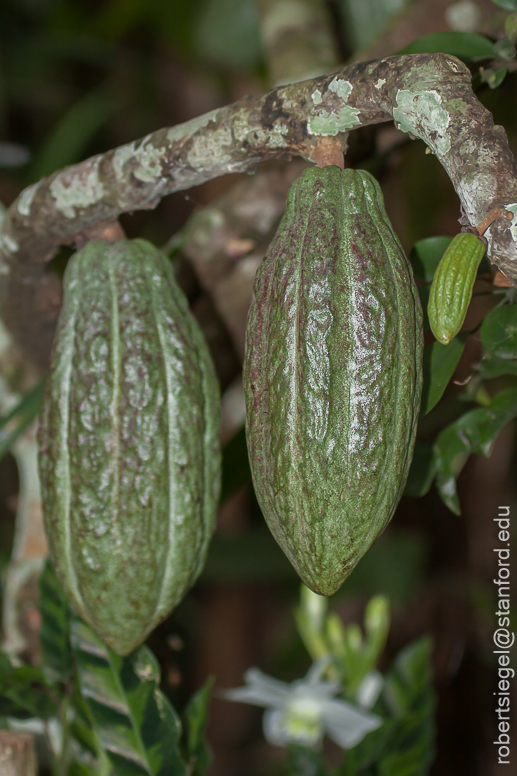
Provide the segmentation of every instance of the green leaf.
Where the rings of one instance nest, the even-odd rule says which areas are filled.
[[[498,40],[494,45],[494,51],[497,55],[503,59],[510,61],[515,58],[516,54],[516,49],[512,42],[509,38],[505,37],[505,38]]]
[[[433,342],[429,347],[424,350],[423,363],[423,382],[421,412],[426,414],[438,403],[455,371],[464,349],[466,339],[466,335],[458,335],[449,344],[444,345],[437,341]]]
[[[430,489],[436,473],[436,465],[433,454],[433,444],[422,442],[416,442],[413,457],[409,473],[404,492],[404,496],[416,498],[424,496]]]
[[[288,776],[326,776],[327,772],[324,759],[322,753],[314,749],[291,743],[288,747]]]
[[[505,375],[510,375],[517,376],[517,359],[500,358],[487,353],[482,360],[478,368],[480,375],[484,380],[489,379],[493,379]]]
[[[186,740],[186,748],[189,776],[203,776],[211,763],[212,758],[211,750],[205,735],[205,729],[208,717],[208,711],[214,682],[214,678],[210,677],[203,686],[190,700],[184,712],[187,733]]]
[[[302,641],[313,661],[326,657],[329,653],[329,646],[326,641],[324,632],[325,620],[328,608],[328,599],[318,595],[302,584],[301,587],[301,597],[300,606],[296,607],[294,611],[294,615],[297,628]]]
[[[430,643],[428,639],[421,639],[400,652],[386,679],[382,696],[374,708],[375,712],[388,717],[381,728],[370,733],[358,744],[346,752],[337,776],[407,776],[426,776],[434,757],[435,741],[435,727],[434,718],[436,703],[430,668]]]
[[[501,85],[505,78],[508,72],[508,66],[503,66],[499,67],[489,68],[484,69],[481,73],[481,83],[487,83],[490,88],[494,89]]]
[[[366,674],[373,670],[376,666],[379,657],[385,646],[389,631],[390,625],[390,611],[389,602],[386,597],[378,595],[371,598],[366,607],[364,618],[364,624],[366,636],[364,651],[364,657],[365,663],[364,668]]]
[[[69,677],[72,671],[72,660],[69,640],[70,628],[68,602],[49,559],[47,560],[39,582],[40,591],[39,608],[42,617],[40,633],[41,655],[41,665],[43,672],[50,683],[54,683],[58,681],[65,682]]]
[[[337,772],[338,776],[378,776],[378,771],[376,765],[382,758],[383,753],[387,750],[390,744],[390,740],[393,736],[397,726],[394,721],[387,719],[380,728],[369,733],[355,746],[345,752],[342,763]]]
[[[398,655],[394,665],[386,680],[383,696],[397,722],[379,762],[378,771],[379,776],[426,776],[434,758],[436,733],[434,717],[436,706],[436,698],[432,683],[431,666],[431,643],[429,639],[423,638],[407,647]]]
[[[461,514],[456,487],[456,479],[462,470],[470,454],[475,453],[489,456],[498,435],[503,427],[517,416],[517,388],[510,388],[497,395],[488,406],[470,411],[462,416],[443,431],[437,438],[434,448],[434,455],[437,472],[437,486],[440,496],[449,509],[456,514]]]
[[[409,256],[414,272],[417,277],[430,283],[432,280],[437,267],[445,251],[452,240],[452,237],[440,236],[436,236],[417,241],[412,248]]]
[[[489,313],[484,320],[480,330],[481,339],[485,350],[497,357],[505,359],[512,359],[517,357],[517,305],[505,305],[496,308]]]
[[[492,42],[485,37],[475,33],[452,31],[438,32],[423,36],[413,41],[402,49],[396,52],[397,54],[434,53],[440,52],[454,56],[466,61],[477,59],[493,59],[495,55]]]
[[[24,666],[16,667],[12,665],[8,656],[4,653],[0,653],[0,716],[7,716],[21,719],[34,718],[46,720],[57,715],[57,708],[50,696],[48,687],[43,673],[39,668],[31,666]]]
[[[517,14],[514,13],[507,16],[505,20],[505,32],[511,42],[514,43],[517,38]]]
[[[71,707],[72,715],[68,731],[70,752],[67,772],[67,776],[110,776],[112,772],[110,761],[102,750],[93,723],[88,707],[80,692],[78,684],[74,682]]]
[[[187,770],[179,751],[178,743],[181,732],[181,725],[178,717],[169,702],[159,689],[160,673],[156,659],[145,646],[141,646],[130,655],[124,658],[117,655],[102,643],[89,627],[74,617],[71,622],[71,641],[77,667],[81,692],[87,704],[99,742],[112,763],[114,772],[130,776],[186,776]]]
[[[494,4],[506,10],[513,11],[517,11],[517,0],[491,0]]]
[[[17,406],[6,416],[0,419],[0,459],[8,452],[16,440],[25,430],[36,417],[39,411],[43,397],[44,387],[44,378],[36,386],[28,391],[23,397]]]

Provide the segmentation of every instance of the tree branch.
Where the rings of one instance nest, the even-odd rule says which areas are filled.
[[[322,136],[344,141],[347,132],[361,126],[394,120],[399,129],[423,140],[447,170],[470,224],[476,226],[493,207],[506,205],[513,214],[512,222],[496,221],[487,232],[489,256],[517,286],[517,164],[509,149],[504,128],[494,126],[491,114],[483,108],[472,91],[469,70],[456,58],[442,54],[419,54],[355,63],[326,76],[278,88],[262,95],[246,97],[236,103],[170,129],[162,129],[144,138],[60,171],[25,190],[9,209],[0,234],[0,246],[4,258],[0,283],[0,300],[4,320],[20,343],[30,348],[31,334],[44,328],[50,343],[59,302],[39,292],[46,277],[41,263],[51,259],[59,245],[75,241],[82,230],[102,219],[112,219],[123,212],[154,207],[164,195],[195,186],[223,174],[253,170],[259,162],[299,155],[313,162],[316,144]],[[39,337],[39,359],[49,357],[45,350]]]

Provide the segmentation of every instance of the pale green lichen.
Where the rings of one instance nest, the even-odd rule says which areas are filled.
[[[307,127],[309,134],[325,136],[333,136],[345,131],[361,123],[358,117],[360,111],[350,106],[344,106],[337,114],[331,113],[324,113],[309,120]]]
[[[217,130],[205,133],[201,136],[194,137],[192,147],[188,154],[187,159],[188,163],[195,168],[214,167],[220,167],[228,164],[231,160],[231,155],[223,147],[232,147],[232,136],[231,129],[227,127],[222,127]]]
[[[382,79],[380,77],[375,85],[375,88],[378,89],[382,87],[386,82],[386,79]]]
[[[167,148],[156,148],[151,142],[152,135],[148,135],[141,141],[134,141],[117,149],[114,154],[112,163],[115,176],[118,180],[122,180],[126,174],[125,166],[129,160],[136,160],[130,170],[136,179],[148,183],[153,183],[161,176],[162,172],[161,160],[167,155]]]
[[[113,156],[112,165],[115,176],[117,180],[121,180],[125,174],[124,168],[127,161],[134,157],[136,142],[134,141],[116,149]]]
[[[216,122],[221,116],[225,109],[216,109],[172,128],[167,131],[167,140],[170,142],[181,140],[192,136],[196,132],[206,126],[212,121]]]
[[[311,96],[312,100],[315,105],[320,104],[322,101],[322,95],[320,91],[319,90],[315,90],[312,94]]]
[[[483,216],[483,204],[491,200],[497,189],[497,177],[488,172],[483,173],[478,170],[476,171],[472,170],[462,178],[456,182],[456,189],[462,203],[464,211],[472,225],[477,225]],[[488,166],[484,169],[491,169]]]
[[[430,146],[433,152],[440,156],[448,152],[451,145],[448,129],[450,121],[450,113],[442,107],[440,95],[434,90],[417,91],[405,90],[399,90],[396,97],[397,106],[393,110],[393,117],[400,130],[421,138]]]
[[[307,128],[310,135],[333,136],[361,124],[359,117],[360,110],[349,105],[345,105],[338,110],[322,107],[319,114],[308,120]],[[328,90],[334,93],[346,103],[353,89],[353,85],[348,81],[335,77],[329,85]],[[316,91],[313,95],[313,101],[316,102],[314,98]]]
[[[244,110],[235,115],[232,125],[233,133],[235,140],[239,143],[246,141],[251,143],[255,146],[280,147],[286,147],[288,144],[285,138],[289,131],[287,126],[282,123],[276,123],[268,130],[259,127],[255,127],[250,131],[249,116]],[[284,104],[287,111],[291,110],[287,99]]]
[[[328,86],[329,90],[335,93],[346,103],[353,89],[353,86],[351,82],[336,78],[335,77]]]
[[[275,124],[272,129],[267,135],[267,143],[269,147],[281,147],[286,145],[285,136],[288,132],[288,127],[283,124]]]
[[[138,161],[138,165],[133,171],[133,175],[143,182],[152,183],[162,176],[162,169],[161,160],[167,155],[167,148],[156,148],[146,137],[142,142],[140,146],[135,152],[134,157]]]
[[[63,175],[58,175],[50,185],[50,191],[55,201],[55,208],[62,212],[66,218],[76,218],[76,208],[85,208],[98,202],[104,196],[104,186],[99,177],[99,168],[101,161],[101,157],[97,157],[91,164],[91,168],[86,176],[80,175],[76,177],[68,178],[67,183],[62,182]]]
[[[462,114],[465,114],[469,108],[469,104],[460,98],[456,98],[444,103],[444,106],[449,112],[456,111]]]
[[[26,216],[30,216],[30,209],[36,193],[42,181],[40,181],[32,185],[23,190],[19,197],[18,206],[18,210],[21,215]]]

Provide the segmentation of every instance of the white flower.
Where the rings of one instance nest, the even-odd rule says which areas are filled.
[[[320,746],[325,733],[342,748],[352,748],[369,732],[381,726],[383,719],[365,710],[373,705],[381,689],[382,679],[377,673],[371,673],[363,682],[357,695],[363,709],[335,696],[340,690],[339,684],[320,679],[329,662],[325,660],[314,664],[304,679],[288,684],[268,676],[255,667],[245,673],[246,686],[224,692],[225,698],[267,708],[263,720],[264,734],[269,742],[281,746],[293,743],[313,747]]]

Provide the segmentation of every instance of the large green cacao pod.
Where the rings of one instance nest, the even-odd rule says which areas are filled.
[[[247,408],[246,426],[249,456],[257,498],[270,529],[305,584],[314,591],[328,596],[336,591],[392,517],[403,490],[412,456],[421,395],[422,313],[410,265],[388,219],[379,185],[369,173],[333,167],[307,169],[290,189],[285,214],[258,274],[248,319],[244,379]]]
[[[131,652],[183,597],[202,570],[213,528],[220,487],[219,414],[218,385],[207,347],[165,256],[145,240],[121,240],[112,245],[96,239],[72,257],[65,273],[64,303],[58,323],[40,423],[40,469],[45,527],[56,572],[77,613],[120,655]]]
[[[428,310],[429,321],[433,333],[437,340],[443,344],[448,344],[459,332],[464,322],[471,299],[478,268],[485,253],[485,245],[481,238],[472,233],[460,233],[454,237],[444,253],[434,274],[429,297]]]

